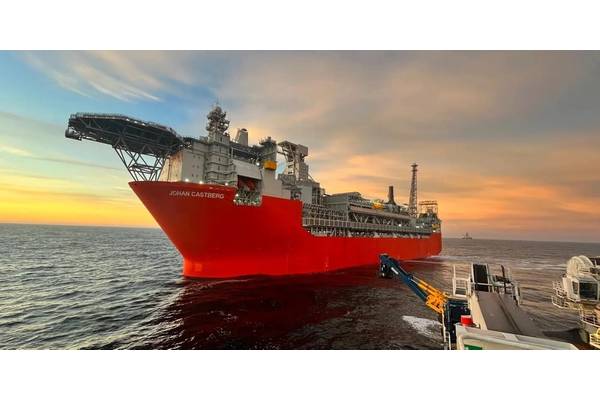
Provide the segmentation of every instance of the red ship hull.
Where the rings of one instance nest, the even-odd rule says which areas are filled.
[[[130,182],[131,187],[184,258],[183,275],[187,277],[204,278],[218,278],[251,275],[280,275],[314,273],[367,265],[377,265],[378,254],[385,253],[400,260],[419,259],[439,254],[441,250],[441,233],[435,233],[427,238],[384,238],[320,237],[314,236],[302,227],[302,205],[300,201],[263,196],[261,206],[243,206],[234,204],[235,188],[226,186],[176,182]]]

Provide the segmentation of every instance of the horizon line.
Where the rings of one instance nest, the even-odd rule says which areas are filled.
[[[76,224],[58,223],[54,224],[50,223],[6,222],[0,221],[0,225],[19,225],[42,226],[69,227],[107,228],[140,229],[152,229],[159,230],[164,233],[160,226],[126,225],[102,225],[80,224]],[[518,242],[540,242],[563,243],[592,244],[600,244],[600,241],[584,241],[562,240],[517,239],[498,238],[488,237],[479,237],[477,238],[472,238],[471,240],[520,241]],[[447,236],[442,235],[442,239],[448,239],[463,240],[463,237]]]

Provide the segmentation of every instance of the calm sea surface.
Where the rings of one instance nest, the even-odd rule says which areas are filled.
[[[441,339],[435,314],[429,310],[400,281],[379,279],[374,267],[303,276],[272,278],[266,277],[203,281],[181,278],[181,257],[160,230],[45,226],[0,224],[0,349],[220,349],[441,349]],[[508,266],[522,287],[525,308],[543,330],[554,331],[577,327],[577,317],[572,313],[554,308],[550,302],[552,282],[560,277],[566,262],[573,254],[600,255],[600,244],[446,239],[442,255],[427,261],[409,263],[408,267],[417,276],[441,288],[450,290],[453,265],[465,273],[470,262],[479,261]]]

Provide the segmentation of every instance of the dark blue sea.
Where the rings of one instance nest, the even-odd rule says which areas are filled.
[[[378,278],[376,267],[352,269],[322,274],[284,277],[262,277],[204,281],[181,278],[181,257],[160,229],[144,229],[23,225],[0,224],[0,349],[440,349],[442,345],[436,315],[399,281]],[[514,241],[445,239],[443,254],[424,262],[410,262],[407,266],[415,275],[445,290],[450,290],[453,266],[465,274],[469,264],[476,261],[507,266],[522,288],[525,308],[543,331],[559,331],[577,327],[577,316],[571,312],[554,308],[550,301],[552,281],[559,278],[568,259],[576,254],[600,255],[600,244]]]

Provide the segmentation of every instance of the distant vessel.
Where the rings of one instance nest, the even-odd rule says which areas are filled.
[[[462,239],[469,240],[474,239],[469,235],[468,231],[462,238]]]
[[[285,141],[278,143],[269,136],[253,146],[248,144],[248,130],[239,129],[234,140],[228,132],[229,123],[223,110],[218,105],[208,114],[207,135],[197,138],[182,137],[169,127],[120,115],[79,113],[70,116],[65,136],[77,140],[87,139],[112,146],[135,181],[128,183],[183,257],[183,275],[189,277],[219,278],[247,275],[281,275],[319,272],[374,264],[381,252],[403,260],[424,258],[439,254],[442,246],[441,227],[436,201],[417,202],[416,176],[417,164],[412,164],[412,181],[408,204],[395,204],[393,187],[389,187],[387,202],[367,200],[358,192],[328,194],[309,174],[309,168],[305,161],[309,151],[306,146]],[[283,155],[286,167],[277,175],[277,154]]]

